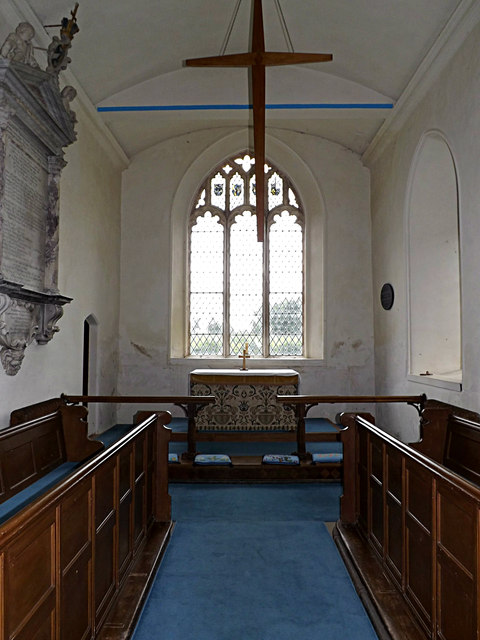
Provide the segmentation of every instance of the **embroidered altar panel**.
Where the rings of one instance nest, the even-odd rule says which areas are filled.
[[[215,403],[200,408],[196,417],[196,427],[200,430],[258,431],[296,431],[297,422],[293,408],[286,407],[276,401],[276,395],[292,395],[298,392],[299,374],[293,370],[212,370],[193,370],[190,375],[190,391],[192,395],[212,395],[216,398]]]

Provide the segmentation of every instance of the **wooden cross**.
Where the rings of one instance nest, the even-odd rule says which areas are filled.
[[[265,224],[265,174],[264,170],[265,156],[265,70],[266,66],[273,66],[331,61],[333,57],[332,54],[299,53],[281,52],[266,52],[265,47],[262,8],[262,0],[253,0],[253,23],[251,52],[185,60],[186,66],[205,67],[213,66],[226,67],[252,67],[253,116],[254,134],[255,173],[256,185],[257,235],[258,241],[262,242],[264,238]]]

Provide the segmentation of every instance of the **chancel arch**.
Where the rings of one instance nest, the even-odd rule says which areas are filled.
[[[304,240],[304,343],[302,356],[309,358],[323,359],[324,320],[324,299],[323,277],[325,209],[320,189],[310,170],[296,153],[279,141],[273,138],[267,142],[269,160],[282,175],[287,176],[296,189],[303,206],[304,218],[303,226]],[[195,206],[199,187],[207,178],[214,169],[237,154],[242,154],[249,145],[244,133],[232,135],[213,145],[207,150],[190,166],[180,183],[175,195],[172,210],[172,290],[170,343],[172,358],[184,358],[189,351],[188,336],[189,327],[188,304],[188,238],[190,213]],[[227,147],[231,149],[231,153],[224,153]],[[220,359],[224,356],[215,356]]]
[[[444,136],[440,132],[434,131],[423,136],[417,149],[411,172],[408,214],[410,340],[410,374],[423,376],[425,380],[443,379],[461,383],[462,360],[461,351],[461,284],[459,228],[459,195],[457,173],[452,152]]]

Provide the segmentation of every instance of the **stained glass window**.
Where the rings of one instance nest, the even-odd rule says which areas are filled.
[[[248,152],[232,158],[215,169],[198,190],[190,220],[189,249],[189,332],[188,355],[226,357],[239,355],[247,342],[251,356],[262,357],[302,356],[304,351],[303,327],[304,253],[303,215],[298,195],[289,179],[268,163],[264,166],[267,189],[266,235],[264,244],[257,241],[255,203],[255,159]]]

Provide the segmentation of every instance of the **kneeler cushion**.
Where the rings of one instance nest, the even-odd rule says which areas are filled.
[[[262,462],[265,464],[272,464],[293,465],[299,465],[299,457],[295,455],[268,454],[263,456]]]
[[[176,453],[169,453],[168,456],[168,463],[178,463],[180,462],[179,455]]]
[[[343,453],[312,453],[312,463],[338,463],[343,461]]]
[[[194,463],[198,465],[231,465],[231,460],[229,456],[225,454],[197,454],[195,457]]]

